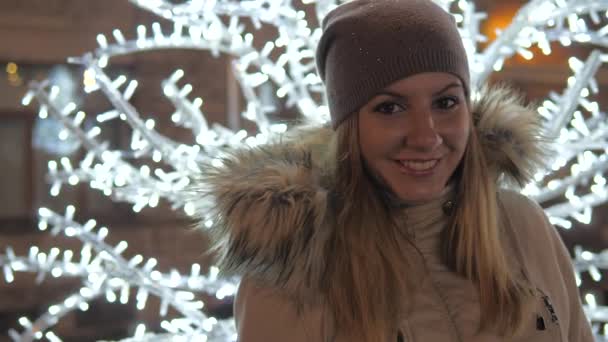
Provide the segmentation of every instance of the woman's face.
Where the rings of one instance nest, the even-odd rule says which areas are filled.
[[[470,116],[463,86],[459,78],[449,73],[421,73],[400,80],[380,91],[366,104],[359,110],[359,142],[362,155],[370,171],[383,179],[400,199],[410,202],[421,202],[435,198],[440,194],[462,159],[466,146],[470,130]]]

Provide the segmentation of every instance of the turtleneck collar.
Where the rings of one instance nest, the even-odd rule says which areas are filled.
[[[417,239],[426,236],[434,235],[439,233],[444,229],[455,206],[456,194],[456,188],[454,184],[450,182],[446,187],[436,198],[423,202],[424,203],[416,202],[400,201],[398,211],[404,228],[411,234],[415,235]]]
[[[403,208],[411,208],[416,207],[425,206],[429,205],[438,201],[444,201],[450,199],[453,194],[455,190],[455,186],[453,181],[448,183],[445,188],[441,192],[441,193],[434,198],[430,200],[422,201],[414,201],[399,199],[398,201],[398,205]]]

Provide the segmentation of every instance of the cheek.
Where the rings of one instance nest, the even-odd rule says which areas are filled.
[[[365,159],[370,160],[374,159],[374,156],[381,154],[383,149],[388,145],[386,130],[382,123],[367,117],[367,115],[361,115],[359,123],[359,145],[361,153]]]
[[[359,140],[359,147],[361,155],[361,158],[373,167],[374,162],[381,153],[380,149],[382,146],[382,142],[378,141],[377,137],[371,134],[364,135],[360,135]]]
[[[369,152],[368,153],[369,145],[369,134],[363,129],[360,127],[365,127],[363,122],[360,118],[358,136],[357,142],[358,141],[359,148],[361,155],[365,158]]]
[[[446,125],[442,135],[444,140],[444,144],[460,159],[464,153],[465,150],[468,143],[470,132],[471,134],[471,127],[468,118],[464,116]]]
[[[460,151],[461,149],[463,152],[467,145],[471,131],[471,130],[468,124],[466,126],[462,127],[456,132],[455,137]]]
[[[471,129],[470,116],[468,111],[463,111],[458,117],[452,125],[452,129],[450,131],[451,139],[452,143],[458,150],[462,150],[466,147]]]

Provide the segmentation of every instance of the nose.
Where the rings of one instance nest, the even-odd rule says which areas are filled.
[[[418,115],[412,115],[408,123],[405,123],[409,126],[405,138],[405,145],[410,148],[423,151],[432,151],[442,143],[442,139],[436,130],[435,123],[431,114],[429,113],[421,113]]]

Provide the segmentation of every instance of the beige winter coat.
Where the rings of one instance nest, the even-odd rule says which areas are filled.
[[[316,127],[261,148],[238,151],[224,161],[221,167],[207,168],[200,181],[199,196],[202,191],[212,196],[214,205],[211,209],[215,223],[215,239],[223,272],[244,276],[235,300],[235,318],[240,342],[285,342],[324,341],[321,331],[332,331],[323,298],[317,298],[315,287],[321,277],[329,277],[324,272],[326,265],[332,262],[332,250],[325,248],[331,236],[329,199],[332,190],[324,178],[329,174],[323,156],[333,131],[326,127]],[[535,314],[527,320],[526,328],[521,338],[510,341],[593,341],[591,330],[582,309],[569,255],[558,234],[537,204],[514,191],[501,190],[498,195],[502,232],[502,242],[513,268],[524,275],[537,290]],[[414,241],[415,249],[403,247],[406,257],[419,258],[424,269],[415,275],[419,280],[418,290],[412,294],[413,310],[399,318],[399,335],[389,341],[466,341],[487,342],[504,340],[489,332],[479,332],[480,310],[477,291],[472,282],[451,271],[440,261],[440,233],[446,227],[449,214],[445,203],[455,198],[454,189],[448,188],[440,198],[423,205],[406,208],[402,227]],[[541,157],[535,113],[520,105],[518,99],[502,88],[486,91],[474,105],[476,126],[496,179],[525,180],[531,176]],[[208,202],[199,200],[201,209]],[[334,342],[346,342],[338,336]],[[311,305],[301,305],[305,300]]]

